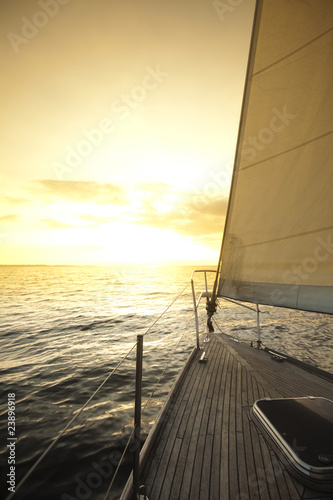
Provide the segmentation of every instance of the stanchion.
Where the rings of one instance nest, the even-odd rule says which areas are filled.
[[[137,499],[140,495],[140,483],[139,466],[140,446],[141,424],[141,411],[142,389],[142,371],[143,349],[143,334],[137,336],[137,346],[136,369],[136,381],[135,404],[134,429],[134,453],[133,476],[133,485]]]

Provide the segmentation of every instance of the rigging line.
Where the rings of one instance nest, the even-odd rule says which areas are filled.
[[[170,364],[171,361],[177,349],[187,330],[187,328],[189,324],[193,317],[194,313],[192,313],[192,314],[183,332],[183,333],[174,349],[170,356],[170,357],[165,366],[158,380],[155,385],[151,394],[145,404],[142,411],[143,413],[153,396],[160,382],[164,375],[166,370]]]
[[[212,318],[214,323],[218,329],[223,335],[224,333],[221,329],[217,322],[216,321],[214,317]]]
[[[134,434],[134,428],[133,428],[126,445],[118,463],[117,467],[115,471],[109,486],[105,496],[103,500],[107,500],[107,498],[111,490],[117,475],[119,469],[121,465],[125,455],[130,443],[132,438]]]
[[[166,334],[168,335],[164,335],[161,339],[149,342],[147,341],[144,346],[151,345],[155,346],[154,345],[163,343],[166,339],[169,339],[170,341],[170,334]],[[179,333],[180,335],[181,331],[183,331],[183,335],[185,334],[188,328],[188,326],[191,320],[194,316],[194,311],[192,310],[190,311],[191,315],[184,329],[177,333]],[[148,345],[147,343],[148,342]]]
[[[193,316],[193,311],[192,314],[187,323],[187,324],[179,341],[170,357],[169,361],[167,365],[163,371],[152,392],[145,405],[143,408],[142,413],[143,413],[153,396],[160,381],[164,374],[166,369],[170,362],[174,353],[178,347],[187,330],[187,328]],[[117,474],[127,450],[134,433],[134,428],[133,428],[122,455],[118,463],[118,465],[116,469],[112,479],[105,496],[103,500],[107,500],[107,498],[111,490]]]
[[[45,457],[51,450],[68,429],[72,424],[78,417],[87,406],[94,397],[110,378],[137,345],[137,341],[130,350],[121,360],[116,366],[109,374],[106,378],[95,391],[81,408],[60,433],[51,443],[27,473],[22,479],[17,486],[14,492],[9,495],[5,500],[11,500],[15,494],[21,487],[26,481],[38,466]]]
[[[159,320],[167,311],[178,299],[184,292],[186,289],[190,284],[189,282],[185,287],[171,303],[162,313],[153,323],[147,330],[143,335],[147,335],[148,333]]]
[[[214,317],[213,318],[213,322],[214,322],[216,326],[222,334],[227,335],[227,336],[232,338],[232,337],[236,338],[237,336],[237,340],[244,343],[253,342],[257,342],[257,340],[253,340],[239,337],[238,335],[231,335],[224,332],[222,330],[216,321]],[[262,341],[262,346],[268,347],[264,344]],[[262,311],[265,312],[267,311]]]

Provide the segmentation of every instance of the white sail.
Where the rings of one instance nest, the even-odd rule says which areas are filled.
[[[233,177],[219,268],[217,295],[258,303],[329,313],[333,313],[333,0],[259,0],[257,4]]]

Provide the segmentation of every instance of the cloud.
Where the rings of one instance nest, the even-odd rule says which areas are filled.
[[[138,187],[141,191],[145,191],[151,193],[164,193],[172,191],[172,189],[170,185],[165,183],[159,183],[155,182],[157,183],[142,183],[138,185]]]
[[[10,214],[12,215],[1,216],[0,219],[0,223],[15,222],[17,222],[22,218],[18,215]]]
[[[187,194],[184,199],[179,201],[177,205],[162,213],[158,210],[158,206],[152,199],[146,200],[142,203],[142,208],[138,213],[135,222],[137,224],[144,224],[153,227],[171,229],[181,234],[194,237],[206,236],[215,234],[222,235],[227,205],[226,197],[212,200],[201,198],[199,204],[197,199],[193,195]]]
[[[49,229],[58,229],[69,228],[82,227],[80,226],[72,225],[55,219],[42,219],[41,222]]]
[[[108,224],[115,221],[118,221],[118,219],[114,217],[106,217],[96,216],[88,214],[83,214],[85,215],[81,215],[80,218],[86,221],[94,223],[94,225],[99,226],[99,225]]]
[[[200,211],[205,214],[208,214],[216,216],[220,218],[225,217],[227,209],[228,202],[227,198],[223,197],[222,198],[210,201],[209,201],[202,206]]]
[[[44,227],[51,229],[76,228],[96,228],[110,224],[122,222],[162,229],[170,229],[181,235],[203,240],[208,238],[219,239],[222,235],[228,199],[222,196],[209,197],[199,192],[195,193],[176,191],[166,183],[145,183],[121,187],[111,184],[101,184],[91,181],[67,181],[41,180],[33,182],[35,189],[48,200],[59,199],[69,200],[74,204],[78,202],[87,202],[97,204],[119,205],[115,213],[110,213],[110,209],[91,209],[87,206],[87,211],[78,215],[75,208],[70,219],[71,211],[69,206],[68,213],[59,219],[50,217],[40,220]]]
[[[224,220],[223,216],[219,217],[208,216],[203,213],[199,218],[195,217],[191,214],[184,215],[175,210],[164,214],[146,214],[138,219],[135,223],[144,224],[153,227],[157,227],[163,229],[171,229],[183,235],[199,237],[200,236],[222,233]]]
[[[114,217],[102,217],[86,214],[78,217],[83,221],[80,224],[80,219],[77,224],[72,224],[64,222],[60,220],[51,218],[41,219],[40,221],[43,225],[49,229],[80,228],[87,228],[96,227],[104,224],[108,224],[115,221],[119,221]]]
[[[126,198],[125,191],[122,187],[107,183],[102,184],[92,181],[75,181],[53,180],[39,180],[37,181],[32,181],[33,185],[32,191],[36,194],[48,199],[54,200],[55,199],[67,200],[72,202],[87,203],[92,203],[104,205],[125,205],[129,202]]]
[[[115,217],[101,217],[97,215],[83,214],[85,215],[80,215],[80,218],[89,222],[94,222],[97,224],[108,224],[117,220]]]
[[[31,200],[24,198],[5,197],[0,197],[0,202],[3,203],[9,204],[20,205],[31,202]]]

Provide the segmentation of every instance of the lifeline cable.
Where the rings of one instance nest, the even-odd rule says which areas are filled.
[[[14,493],[13,491],[5,500],[11,500],[15,494],[21,487],[45,457],[51,450],[71,425],[82,412],[101,388],[102,388],[112,375],[118,368],[128,356],[136,346],[137,341],[130,350],[109,374],[106,378],[95,391],[81,408],[60,433],[51,443],[27,473],[22,479],[17,486]]]
[[[145,404],[143,408],[142,413],[143,413],[153,396],[161,380],[173,357],[173,356],[177,349],[183,337],[186,332],[186,329],[193,316],[191,314],[191,316],[186,326],[185,330],[179,340],[176,346],[170,356],[158,380],[155,385],[151,394]]]
[[[167,311],[178,299],[184,292],[186,289],[190,284],[189,282],[185,287],[177,296],[169,305],[160,315],[147,330],[143,335],[147,335],[148,333],[159,320]]]
[[[113,484],[115,480],[119,469],[121,465],[123,459],[129,446],[129,445],[134,434],[134,428],[133,428],[126,445],[122,454],[120,458],[116,469],[109,486],[105,496],[103,500],[107,500],[107,498],[112,488]]]
[[[172,358],[182,339],[193,316],[193,313],[188,321],[184,331],[179,340],[175,348],[171,354],[169,359],[163,371],[154,387],[152,392],[150,396],[146,402],[143,408],[142,413],[145,410],[153,396],[166,370],[169,365]],[[105,496],[103,500],[107,500],[107,498],[111,490],[117,475],[119,469],[126,452],[130,443],[130,441],[134,433],[134,427],[133,429],[120,459],[117,467],[111,481]],[[189,285],[189,283],[178,295],[156,320],[147,330],[144,335],[146,335],[159,320],[165,313],[176,301],[183,293]],[[163,341],[165,337],[160,340]]]
[[[10,493],[6,498],[6,500],[11,500],[14,496],[42,461],[53,448],[55,445],[64,434],[87,406],[94,397],[105,384],[113,374],[133,350],[136,347],[137,343],[136,341],[135,343],[129,351],[109,374],[96,390],[65,427],[52,442],[22,479],[17,486],[14,492]],[[189,285],[189,282],[184,288],[169,305],[160,315],[147,330],[144,335],[148,334],[148,333],[159,320],[167,311],[178,299],[184,292]],[[117,469],[118,471],[119,465]]]
[[[103,500],[107,500],[108,497],[113,485],[120,467],[134,433],[134,428],[133,428],[124,450],[119,461],[109,486],[105,496]],[[166,370],[169,365],[171,360],[183,337],[185,333],[185,330],[180,338],[166,365],[153,390],[150,396],[146,402],[142,410],[142,414],[143,413],[148,405],[154,394]],[[192,319],[192,315],[190,319],[188,322]]]

